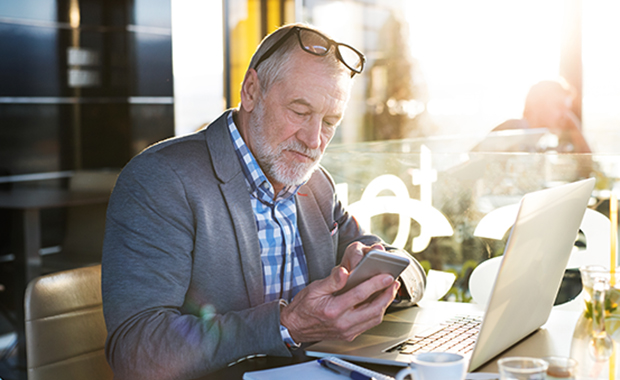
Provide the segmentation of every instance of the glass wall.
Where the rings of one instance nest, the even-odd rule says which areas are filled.
[[[614,105],[618,99],[617,63],[620,58],[619,31],[615,21],[620,11],[616,2],[609,0],[586,2],[575,0],[525,1],[459,0],[422,1],[384,0],[368,1],[302,0],[301,19],[324,28],[337,39],[349,42],[366,53],[368,60],[367,70],[357,79],[354,95],[344,122],[334,141],[344,143],[446,135],[487,133],[507,120],[522,118],[527,94],[534,84],[544,80],[562,81],[575,95],[570,106],[591,148],[597,152],[615,152],[618,148],[604,134],[618,128],[620,117]]]
[[[620,3],[612,0],[600,0],[596,1],[583,1],[583,118],[584,130],[590,141],[594,152],[620,152],[620,145],[617,140],[607,138],[620,128],[620,71],[616,68],[620,67],[620,24],[616,21],[620,15]]]
[[[574,247],[565,282],[566,289],[559,295],[565,300],[572,298],[580,291],[579,279],[572,276],[578,267],[586,262],[610,266],[610,243],[609,200],[611,190],[619,191],[620,155],[534,153],[502,153],[470,150],[479,139],[477,135],[461,135],[454,137],[449,136],[348,144],[336,144],[329,147],[322,163],[331,174],[336,182],[339,196],[362,226],[381,237],[387,242],[410,252],[425,268],[455,274],[455,282],[444,299],[465,302],[471,301],[469,282],[472,272],[483,262],[502,255],[508,234],[515,219],[520,199],[527,193],[590,177],[596,178],[596,186]],[[517,132],[502,133],[488,135],[486,140],[495,145],[521,144],[525,140],[538,136]],[[620,138],[620,133],[616,133],[610,138]]]

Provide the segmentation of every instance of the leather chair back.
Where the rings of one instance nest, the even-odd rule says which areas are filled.
[[[25,296],[25,326],[28,380],[71,380],[75,379],[104,380],[113,379],[113,374],[106,360],[104,349],[107,334],[103,315],[101,291],[101,265],[87,267],[59,272],[36,278],[28,285]]]

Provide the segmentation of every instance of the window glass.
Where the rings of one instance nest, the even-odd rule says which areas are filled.
[[[8,19],[13,18],[18,18],[24,20],[32,20],[53,21],[57,21],[57,6],[55,0],[22,0],[18,1],[0,1],[0,17]]]
[[[582,37],[583,41],[583,124],[585,133],[594,151],[599,152],[615,153],[620,152],[619,138],[620,116],[620,59],[620,25],[617,20],[620,15],[620,3],[612,0],[583,1]]]
[[[502,2],[490,0],[461,1],[455,0],[424,1],[420,0],[404,1],[383,0],[378,2],[305,0],[303,10],[303,19],[325,29],[337,39],[351,44],[362,50],[368,57],[367,69],[358,81],[342,127],[335,139],[340,142],[349,142],[469,133],[486,133],[505,120],[520,117],[528,88],[542,79],[558,79],[565,4],[562,0],[538,1],[533,0]]]

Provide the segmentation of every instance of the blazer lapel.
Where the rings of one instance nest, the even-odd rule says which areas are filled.
[[[209,148],[212,162],[216,175],[221,182],[220,189],[228,209],[234,226],[240,263],[247,293],[252,307],[262,304],[264,300],[264,290],[261,258],[260,257],[260,247],[253,212],[247,187],[241,167],[229,134],[226,118],[228,111],[208,127],[206,135],[206,142]]]
[[[330,273],[332,268],[336,265],[335,259],[336,255],[334,246],[327,223],[324,219],[313,193],[307,186],[302,186],[296,195],[298,228],[300,233],[308,267],[309,277],[310,282],[327,277]]]
[[[248,296],[252,307],[262,304],[264,301],[264,288],[263,281],[262,264],[260,256],[260,246],[253,212],[245,181],[241,175],[238,179],[225,184],[221,184],[220,188],[227,204],[233,223],[239,251],[239,258]]]

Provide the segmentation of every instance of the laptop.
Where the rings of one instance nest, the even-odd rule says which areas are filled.
[[[465,355],[469,360],[469,371],[473,371],[540,328],[547,320],[550,314],[583,217],[596,180],[592,178],[529,193],[522,198],[518,214],[507,241],[503,257],[486,310],[478,315],[464,317],[474,335],[470,338],[471,344]],[[412,341],[416,342],[422,336],[428,336],[429,322],[417,317],[423,314],[435,320],[452,319],[454,315],[446,315],[447,306],[474,306],[469,304],[438,302],[431,305],[413,307],[396,319],[388,314],[380,325],[360,335],[351,342],[337,341],[322,341],[306,348],[306,355],[316,357],[335,356],[354,361],[388,365],[407,366],[411,359],[411,350],[401,350]],[[438,326],[431,326],[431,336]]]

